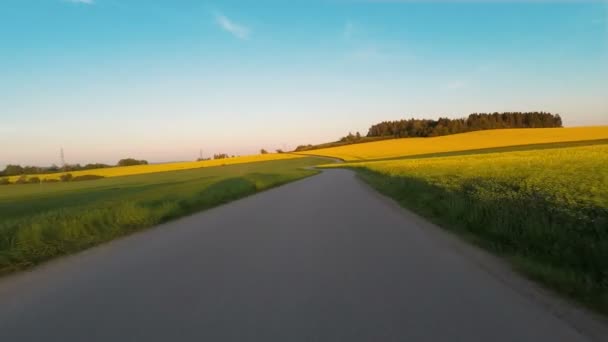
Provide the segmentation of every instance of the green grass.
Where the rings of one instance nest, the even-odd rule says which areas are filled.
[[[317,173],[304,168],[318,164],[327,163],[327,159],[308,158],[251,163],[122,177],[108,178],[84,182],[66,183],[49,183],[0,186],[0,274],[21,270],[58,256],[69,254],[160,223],[240,198],[273,187]]]
[[[608,148],[606,144],[562,149],[527,151],[481,155],[465,155],[440,158],[430,158],[346,164],[365,181],[380,192],[395,199],[403,206],[409,208],[441,226],[457,233],[472,242],[507,258],[518,270],[549,287],[608,315],[608,167]]]

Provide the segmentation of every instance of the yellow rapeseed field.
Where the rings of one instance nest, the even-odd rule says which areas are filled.
[[[75,177],[85,175],[96,175],[106,177],[115,177],[151,173],[182,170],[209,167],[227,165],[255,162],[289,159],[303,157],[300,155],[290,154],[286,153],[282,154],[271,154],[266,154],[243,156],[231,158],[199,161],[156,164],[106,168],[68,172]],[[40,178],[41,180],[46,179],[58,179],[64,173],[53,173],[51,174],[32,175]],[[19,176],[8,177],[12,183],[19,178]]]
[[[591,146],[512,152],[431,158],[362,162],[347,164],[333,164],[338,167],[346,167],[350,166],[361,167],[391,176],[414,178],[450,191],[462,191],[463,186],[468,187],[472,185],[480,190],[483,184],[484,190],[476,194],[488,200],[496,200],[503,196],[511,198],[534,195],[554,203],[559,210],[568,210],[575,208],[590,206],[608,209],[608,144]]]
[[[315,150],[301,153],[328,156],[338,158],[348,161],[389,158],[436,153],[521,145],[603,139],[608,139],[608,126],[595,126],[593,127],[553,128],[488,130],[430,138],[405,138],[358,144]]]

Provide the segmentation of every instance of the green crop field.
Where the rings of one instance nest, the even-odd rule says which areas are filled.
[[[296,158],[283,160],[261,162],[111,178],[83,182],[12,185],[0,187],[0,274],[25,268],[57,256],[68,254],[165,221],[224,203],[269,188],[317,173],[305,167],[328,162],[324,158]]]

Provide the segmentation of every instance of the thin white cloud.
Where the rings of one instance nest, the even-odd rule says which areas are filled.
[[[215,17],[216,23],[224,30],[230,33],[236,37],[245,40],[249,38],[251,31],[248,27],[238,24],[234,22],[224,15],[216,12]]]
[[[94,0],[63,0],[66,2],[77,4],[85,4],[90,5],[94,4]]]

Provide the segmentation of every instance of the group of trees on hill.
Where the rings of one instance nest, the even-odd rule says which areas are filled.
[[[543,112],[506,112],[504,113],[477,113],[471,114],[466,118],[455,119],[441,118],[437,120],[421,119],[414,119],[391,121],[385,121],[371,126],[368,132],[367,137],[374,137],[388,136],[399,137],[431,137],[482,130],[512,128],[547,128],[562,127],[562,121],[560,115]]]
[[[83,181],[100,179],[106,177],[97,175],[84,175],[74,176],[70,173],[65,173],[60,175],[58,179],[56,178],[42,178],[35,176],[20,175],[18,178],[11,183],[8,177],[0,178],[0,185],[21,184],[30,184],[47,183],[64,182]]]
[[[347,136],[343,137],[338,141],[341,142],[357,142],[361,140],[362,138],[362,137],[359,131],[354,134],[351,133],[353,132],[349,132],[349,133]]]
[[[299,145],[294,151],[303,151],[376,141],[385,139],[411,137],[430,137],[483,130],[513,128],[547,128],[562,127],[562,121],[560,115],[543,112],[512,112],[496,113],[474,113],[465,118],[454,119],[440,118],[436,120],[428,119],[408,119],[393,121],[385,121],[371,126],[366,136],[362,136],[359,132],[349,134],[336,141],[315,145]]]
[[[0,171],[0,176],[12,176],[28,174],[30,175],[35,174],[42,174],[86,170],[104,168],[111,167],[110,165],[98,163],[91,164],[82,165],[78,164],[72,164],[61,167],[55,165],[48,167],[28,166],[24,166],[12,164],[7,165],[3,171]]]
[[[112,166],[105,164],[96,163],[94,164],[85,164],[87,165],[73,164],[67,165],[60,167],[56,165],[44,167],[40,166],[23,166],[14,164],[10,164],[5,167],[3,171],[0,171],[0,176],[7,176],[30,175],[37,175],[45,173],[50,173],[65,172],[87,170],[106,168]]]
[[[124,158],[126,159],[121,159],[117,164],[117,166],[128,166],[143,165],[147,165],[148,163],[148,161],[144,160],[137,160],[133,158]]]
[[[219,154],[214,154],[213,159],[225,159],[230,158],[230,155],[229,155],[225,153],[217,153]]]

